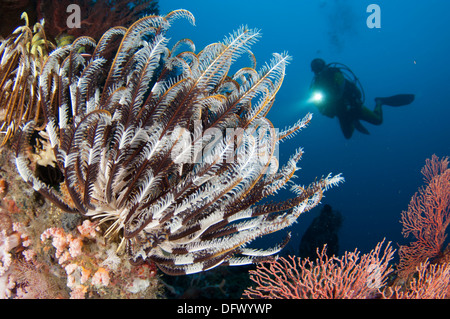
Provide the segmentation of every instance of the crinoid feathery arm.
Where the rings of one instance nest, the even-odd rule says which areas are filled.
[[[100,220],[108,226],[104,234],[112,240],[124,241],[131,260],[136,263],[151,260],[165,273],[176,275],[199,272],[221,265],[237,265],[255,262],[277,253],[287,241],[266,250],[253,249],[247,246],[254,239],[291,226],[300,215],[318,204],[325,190],[343,181],[341,176],[328,176],[304,187],[293,186],[293,198],[280,202],[259,204],[258,202],[282,189],[294,175],[303,152],[299,148],[280,170],[275,150],[281,141],[303,128],[312,119],[309,115],[284,131],[278,133],[266,116],[282,83],[289,58],[288,54],[274,54],[272,61],[258,70],[248,66],[230,75],[230,67],[239,56],[248,52],[259,37],[259,31],[242,27],[222,42],[209,45],[198,54],[191,40],[178,41],[170,51],[165,34],[174,19],[182,17],[194,22],[192,14],[184,10],[178,10],[164,17],[152,16],[141,19],[128,28],[114,28],[106,32],[97,45],[89,38],[79,38],[72,44],[52,52],[42,70],[39,83],[40,101],[44,108],[48,133],[58,166],[64,176],[60,193],[33,176],[25,161],[33,124],[26,124],[17,143],[17,166],[22,177],[63,209],[79,212],[88,218]],[[191,51],[179,52],[181,45]],[[83,55],[78,49],[84,47]]]

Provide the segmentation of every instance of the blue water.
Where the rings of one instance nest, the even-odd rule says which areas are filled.
[[[342,213],[344,220],[339,235],[341,251],[359,249],[364,252],[368,251],[384,238],[393,242],[394,246],[408,242],[401,234],[400,213],[407,208],[411,197],[422,183],[421,168],[433,153],[440,157],[450,155],[449,103],[450,97],[450,31],[448,19],[450,2],[441,0],[415,1],[398,0],[394,1],[357,0],[351,1],[314,1],[298,0],[286,1],[236,0],[159,0],[161,15],[179,8],[190,10],[196,18],[196,27],[192,26],[186,21],[176,21],[169,35],[174,41],[186,37],[193,40],[199,52],[206,44],[223,40],[224,36],[244,25],[261,30],[263,37],[252,48],[260,66],[271,58],[273,52],[288,52],[293,58],[281,89],[268,117],[276,127],[283,128],[293,123],[308,112],[314,112],[312,123],[293,139],[279,146],[281,162],[299,146],[304,147],[305,154],[300,163],[297,182],[302,185],[330,172],[343,174],[346,180],[344,184],[327,192],[322,201]],[[384,106],[384,123],[380,126],[364,124],[371,134],[365,135],[355,132],[351,140],[346,140],[341,133],[337,120],[324,117],[307,102],[312,75],[310,61],[318,56],[329,62],[340,62],[349,66],[359,78],[365,90],[367,106],[372,109],[374,97],[406,93],[417,94],[414,104],[398,108]],[[319,207],[301,217],[291,230],[293,236],[288,248],[296,252],[301,237],[313,219],[321,211]],[[380,5],[381,28],[367,28],[367,6],[372,3]]]

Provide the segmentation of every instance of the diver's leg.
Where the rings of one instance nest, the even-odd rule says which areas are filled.
[[[348,116],[338,116],[339,123],[344,136],[346,139],[350,139],[354,131],[353,118],[352,118]]]
[[[374,125],[378,125],[382,124],[383,120],[382,106],[381,102],[377,101],[376,105],[373,111],[370,110],[365,106],[363,104],[359,110],[358,118]]]

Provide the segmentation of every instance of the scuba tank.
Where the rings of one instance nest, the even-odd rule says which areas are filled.
[[[335,68],[339,69],[342,73],[345,79],[346,79],[354,84],[360,90],[361,94],[361,101],[363,105],[365,101],[365,93],[362,84],[354,73],[349,67],[344,64],[336,62],[333,62],[326,65],[330,68]]]

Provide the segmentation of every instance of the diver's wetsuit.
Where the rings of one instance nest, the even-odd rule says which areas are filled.
[[[320,73],[316,74],[311,89],[326,92],[325,100],[316,104],[321,114],[331,118],[337,117],[339,121],[342,132],[347,139],[351,137],[355,128],[362,133],[369,134],[366,128],[363,127],[359,120],[365,121],[375,125],[381,125],[383,118],[381,103],[377,103],[373,111],[364,106],[361,100],[361,92],[356,85],[345,78],[339,68],[331,67],[326,67]]]

